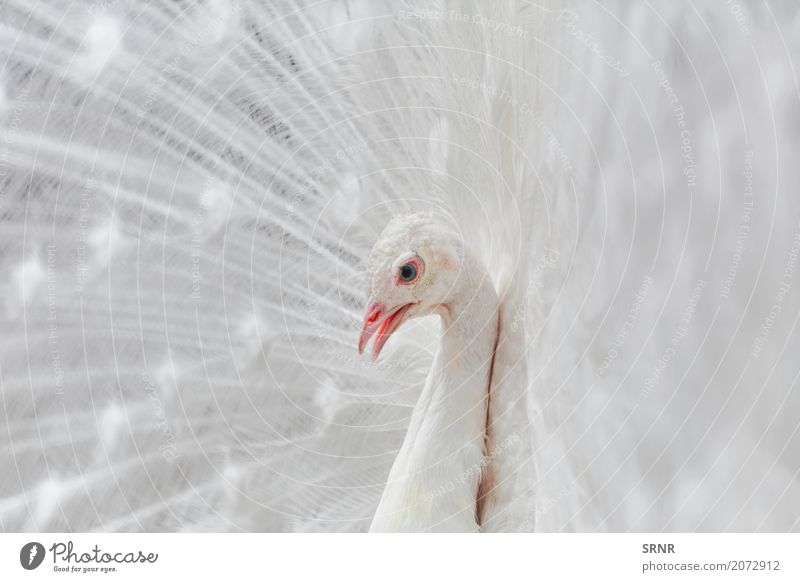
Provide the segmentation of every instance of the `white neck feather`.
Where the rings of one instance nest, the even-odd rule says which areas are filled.
[[[388,482],[369,531],[478,531],[476,504],[484,461],[484,455],[488,394],[498,323],[498,299],[490,279],[482,268],[473,268],[463,278],[452,300],[437,311],[442,318],[442,337],[441,346],[412,415],[408,432],[390,474]]]

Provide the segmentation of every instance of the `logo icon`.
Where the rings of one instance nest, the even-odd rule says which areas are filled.
[[[20,552],[20,562],[23,568],[27,570],[33,570],[40,566],[45,557],[45,549],[43,545],[37,542],[29,542],[23,546]]]

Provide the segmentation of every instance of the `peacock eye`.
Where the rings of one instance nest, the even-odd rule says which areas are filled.
[[[406,263],[400,267],[399,271],[399,275],[400,279],[406,282],[411,282],[416,278],[417,274],[417,269],[414,265],[410,263]]]
[[[424,270],[424,264],[421,258],[413,254],[409,253],[410,254],[400,258],[395,264],[395,282],[400,285],[410,285],[416,283],[422,275]]]

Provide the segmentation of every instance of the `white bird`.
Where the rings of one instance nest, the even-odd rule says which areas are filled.
[[[441,319],[441,344],[411,416],[408,431],[395,460],[370,531],[485,531],[509,529],[526,519],[525,507],[534,503],[530,490],[532,476],[525,471],[532,455],[517,443],[530,432],[530,421],[515,426],[507,408],[525,403],[526,384],[520,381],[520,362],[513,359],[512,334],[499,326],[501,309],[493,280],[462,235],[431,215],[414,214],[393,219],[384,230],[372,250],[367,268],[370,297],[367,304],[359,345],[360,353],[374,335],[373,357],[377,358],[389,338],[407,320],[434,314]],[[514,491],[514,485],[522,480],[522,490]],[[524,508],[522,512],[509,511],[516,505]],[[516,371],[511,382],[508,367]]]
[[[434,314],[440,316],[442,325],[441,345],[410,420],[408,432],[394,464],[370,531],[475,531],[479,530],[478,492],[483,472],[489,390],[498,332],[498,301],[492,282],[480,261],[465,245],[458,235],[428,216],[412,215],[391,222],[382,233],[371,254],[368,266],[370,294],[359,344],[360,352],[371,337],[375,336],[373,354],[376,358],[391,335],[408,319]]]
[[[5,0],[0,7],[0,438],[0,529],[11,531],[663,531],[797,531],[800,526],[800,440],[797,429],[797,278],[800,135],[794,129],[800,93],[792,57],[800,52],[800,21],[792,6],[598,3],[439,1],[404,3],[359,0],[146,2]],[[357,353],[372,338],[376,362]]]

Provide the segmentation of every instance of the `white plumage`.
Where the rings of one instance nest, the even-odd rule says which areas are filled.
[[[797,54],[800,20],[789,5],[722,5],[605,3],[601,5],[514,2],[179,2],[6,2],[1,5],[0,286],[2,293],[0,356],[0,526],[5,530],[171,530],[364,531],[372,524],[382,496],[402,508],[407,472],[389,474],[419,418],[414,411],[440,345],[435,318],[414,319],[397,332],[375,363],[357,353],[371,249],[392,217],[432,214],[465,242],[498,299],[499,324],[486,449],[493,476],[482,527],[491,531],[699,530],[796,531],[800,528],[800,437],[797,430],[797,262],[800,234]],[[460,464],[448,464],[416,494],[432,508],[388,529],[462,529],[463,521],[442,522],[478,484],[482,454],[473,449]],[[436,440],[430,462],[442,461],[456,440]]]
[[[361,352],[368,339],[374,336],[373,354],[377,358],[383,346],[396,329],[412,318],[436,315],[441,319],[441,344],[411,417],[408,430],[391,471],[370,531],[479,531],[484,519],[482,508],[485,503],[479,487],[486,482],[487,417],[498,332],[498,297],[488,273],[459,234],[431,216],[414,214],[390,221],[373,248],[368,266],[370,293],[359,348]]]

